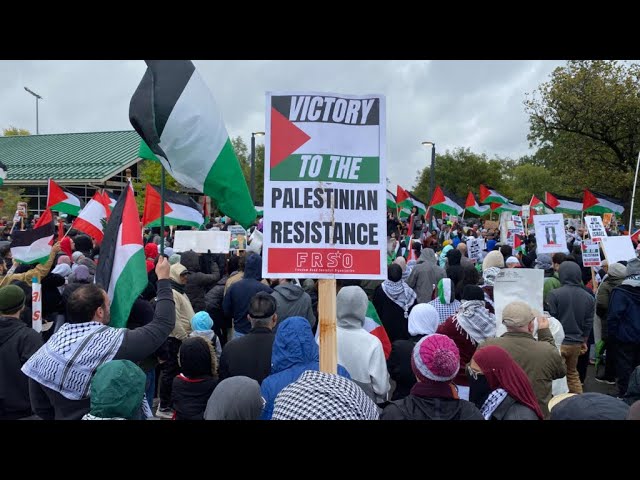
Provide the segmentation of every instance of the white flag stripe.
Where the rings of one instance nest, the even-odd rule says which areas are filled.
[[[172,210],[171,212],[166,214],[166,217],[171,218],[197,223],[200,225],[204,223],[204,217],[196,210],[190,207],[184,205],[168,202],[166,202]]]
[[[117,245],[113,262],[108,293],[110,300],[113,300],[114,291],[119,277],[130,259],[137,251],[142,250],[142,246],[138,244],[134,244],[122,245],[122,223],[119,228],[117,240]]]
[[[293,153],[298,154],[319,154],[326,155],[331,154],[345,156],[372,157],[379,157],[379,125],[360,126],[356,128],[348,125],[330,124],[319,122],[295,122],[294,124],[310,136],[309,140]],[[325,142],[327,137],[333,138],[331,143]]]

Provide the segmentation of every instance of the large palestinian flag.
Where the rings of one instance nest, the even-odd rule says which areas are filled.
[[[450,197],[445,194],[440,186],[436,186],[435,190],[430,203],[430,207],[436,210],[447,213],[451,215],[462,215],[464,209]]]
[[[148,68],[131,100],[129,114],[131,123],[154,155],[178,182],[213,198],[220,210],[246,228],[256,220],[256,211],[240,166],[226,129],[222,116],[210,91],[191,61],[146,60]]]
[[[586,213],[594,213],[598,214],[613,213],[620,216],[624,211],[623,202],[600,193],[592,192],[585,188],[583,199],[583,211]]]
[[[480,202],[485,204],[488,203],[509,203],[509,200],[494,189],[481,183],[480,188]]]
[[[387,333],[382,323],[372,302],[369,300],[367,311],[365,315],[365,321],[363,327],[366,331],[377,337],[382,343],[385,359],[388,359],[391,352],[391,343]],[[410,247],[409,250],[413,250]]]
[[[139,216],[132,187],[128,186],[122,193],[111,215],[106,227],[95,278],[95,282],[100,285],[107,291],[111,304],[111,317],[110,326],[121,328],[126,326],[132,305],[145,288],[148,282]]]
[[[478,216],[482,216],[490,212],[492,208],[488,205],[484,205],[480,206],[477,202],[475,197],[473,193],[469,191],[465,204],[465,209],[473,214]]]
[[[544,203],[546,204],[557,213],[563,213],[571,215],[581,215],[583,206],[579,199],[575,199],[553,194],[550,192],[545,192],[545,199]]]
[[[48,196],[47,207],[54,211],[65,213],[77,217],[83,207],[83,203],[78,197],[67,191],[62,189],[56,182],[49,178],[48,189]]]
[[[86,233],[93,238],[100,244],[104,237],[104,230],[106,223],[110,216],[111,212],[108,196],[97,190],[94,195],[72,224],[72,228]]]
[[[201,206],[187,195],[183,195],[165,188],[165,199],[164,210],[165,218],[164,225],[177,225],[199,227],[204,223]],[[161,191],[159,187],[147,184],[146,189],[144,209],[142,223],[144,227],[153,227],[161,225]]]
[[[499,214],[503,212],[510,212],[517,215],[521,214],[522,207],[508,202],[503,204],[499,203],[492,202],[490,206],[492,211]]]
[[[51,252],[51,246],[55,230],[53,219],[50,209],[46,208],[33,229],[24,231],[16,230],[11,234],[12,240],[10,246],[11,253],[14,261],[25,264],[42,263],[46,262]]]

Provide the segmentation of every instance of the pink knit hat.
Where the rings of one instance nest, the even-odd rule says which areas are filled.
[[[460,365],[460,360],[459,351],[453,340],[444,335],[438,334],[433,334],[424,337],[415,345],[411,359],[411,363],[412,369],[419,381],[424,382],[426,379],[438,382],[447,382],[455,377],[458,372]]]

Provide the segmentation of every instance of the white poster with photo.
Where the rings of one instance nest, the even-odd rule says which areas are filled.
[[[601,217],[597,216],[585,216],[585,222],[590,236],[592,241],[596,242],[600,242],[603,237],[608,237]]]
[[[550,214],[548,215],[538,215],[534,216],[534,221],[536,241],[537,248],[536,249],[537,254],[563,252],[567,252],[567,245],[563,215],[561,214]]]
[[[543,299],[544,271],[539,269],[510,268],[512,269],[501,269],[494,282],[494,304],[497,326],[500,326],[502,322],[502,312],[507,305],[513,301],[519,300],[525,302],[532,308],[538,312],[543,312]]]

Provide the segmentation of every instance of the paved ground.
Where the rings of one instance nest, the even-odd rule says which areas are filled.
[[[587,372],[587,376],[583,387],[585,392],[595,392],[607,394],[617,396],[617,389],[615,385],[609,385],[595,381],[595,369],[593,365],[589,365]],[[601,373],[605,370],[603,366],[599,368],[599,372]]]

